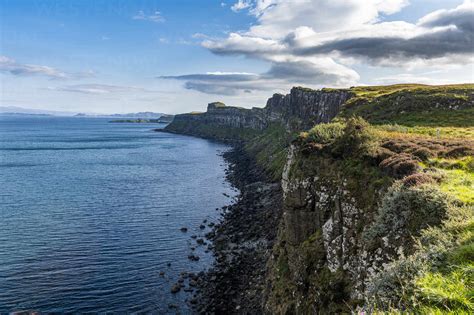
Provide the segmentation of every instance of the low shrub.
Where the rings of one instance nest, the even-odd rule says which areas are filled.
[[[377,216],[372,226],[367,230],[365,235],[367,240],[371,242],[385,236],[393,236],[393,238],[410,240],[412,236],[418,235],[421,230],[429,226],[434,226],[440,224],[445,217],[450,205],[450,200],[447,195],[443,193],[434,185],[406,186],[401,183],[395,183],[387,192],[384,196]]]
[[[431,150],[425,147],[419,147],[411,153],[422,161],[426,161],[437,156],[437,154]]]
[[[457,158],[465,156],[474,156],[474,150],[472,147],[468,146],[457,146],[447,151],[444,155],[445,157],[452,158]]]
[[[337,156],[347,157],[352,156],[366,157],[375,155],[379,146],[379,138],[371,125],[363,119],[359,117],[354,117],[347,120],[342,134],[334,143],[333,153]]]
[[[418,186],[425,184],[431,184],[435,183],[435,182],[434,178],[430,175],[425,173],[416,173],[406,177],[402,180],[403,186],[407,187],[411,187]]]
[[[321,144],[327,144],[331,143],[343,135],[344,131],[344,124],[340,123],[328,123],[326,124],[319,124],[314,127],[307,132],[307,141],[309,141]]]
[[[414,174],[420,171],[422,169],[419,165],[420,160],[413,156],[409,154],[405,153],[401,153],[399,154],[395,154],[383,160],[378,166],[388,175],[398,179]]]
[[[414,148],[414,144],[409,141],[402,139],[392,139],[382,143],[381,146],[390,150],[397,153],[402,153],[409,150]]]

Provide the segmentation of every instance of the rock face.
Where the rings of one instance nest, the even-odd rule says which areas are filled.
[[[296,144],[292,144],[289,149],[287,161],[282,176],[281,185],[283,192],[283,213],[278,236],[269,265],[265,311],[270,314],[344,313],[367,301],[378,285],[377,278],[384,273],[391,263],[412,254],[414,243],[412,236],[416,234],[421,224],[411,233],[409,225],[416,220],[404,218],[405,214],[414,215],[418,210],[418,203],[424,204],[433,203],[433,209],[440,209],[439,214],[432,213],[435,220],[428,225],[437,226],[443,216],[443,202],[435,203],[432,197],[424,198],[422,192],[405,187],[403,198],[394,182],[382,174],[368,175],[359,177],[351,175],[344,160],[317,154],[307,154]],[[411,203],[410,198],[416,195],[416,203]],[[426,222],[431,218],[423,217],[421,221]]]
[[[288,95],[275,94],[268,100],[264,110],[266,119],[271,122],[283,122],[288,129],[293,130],[305,130],[310,128],[319,123],[328,122],[337,115],[342,105],[354,95],[348,90],[341,89],[337,90],[320,90],[316,91],[302,88],[293,88]]]
[[[251,131],[259,131],[264,129],[273,123],[278,123],[284,125],[287,130],[303,130],[311,127],[318,123],[324,122],[328,122],[337,115],[342,104],[352,97],[353,93],[348,90],[313,90],[302,88],[294,87],[288,95],[275,94],[268,100],[265,108],[256,108],[248,109],[228,106],[219,102],[208,104],[206,113],[192,113],[176,115],[172,123],[164,129],[166,131],[205,136],[217,138],[221,138],[218,132],[213,135],[212,128],[218,128],[224,126],[230,129],[247,129]]]

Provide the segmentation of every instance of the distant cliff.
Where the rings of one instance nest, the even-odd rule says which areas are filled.
[[[341,106],[355,94],[348,90],[343,89],[337,90],[314,90],[298,87],[294,87],[288,95],[275,94],[269,98],[265,107],[248,109],[237,107],[227,106],[221,102],[210,103],[205,113],[196,112],[185,114],[176,115],[172,123],[164,129],[167,131],[188,134],[221,139],[241,138],[263,130],[273,124],[281,124],[287,131],[305,130],[319,123],[328,122],[338,114]],[[228,130],[222,130],[222,126],[228,128]],[[217,129],[221,128],[221,130],[214,130],[213,127]]]

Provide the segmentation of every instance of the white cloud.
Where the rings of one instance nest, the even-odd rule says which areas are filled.
[[[164,17],[163,17],[159,11],[155,11],[154,13],[150,14],[145,14],[144,11],[140,10],[137,14],[132,17],[132,19],[137,20],[144,20],[153,22],[157,23],[161,23],[165,21]]]
[[[396,22],[378,23],[364,26],[351,32],[333,32],[320,35],[316,33],[309,37],[305,38],[305,45],[293,46],[295,54],[309,56],[330,54],[356,58],[372,64],[386,66],[402,66],[406,64],[417,64],[422,65],[433,60],[442,61],[449,64],[458,63],[464,63],[472,59],[474,43],[474,6],[466,6],[466,2],[454,9],[436,11],[421,18],[416,25],[404,22]]]
[[[237,12],[251,7],[252,3],[252,1],[250,0],[238,0],[235,4],[231,6],[231,10],[235,12]]]
[[[322,32],[340,30],[349,30],[364,24],[374,22],[378,20],[381,14],[394,14],[409,3],[405,0],[293,0],[255,0],[251,1],[239,1],[233,5],[240,10],[249,9],[250,13],[256,16],[257,20],[257,24],[251,27],[245,34],[252,36],[257,36],[265,38],[283,38],[290,32],[301,26],[309,27],[318,32]]]
[[[42,65],[26,64],[20,63],[11,58],[4,56],[0,56],[0,72],[9,73],[16,76],[28,76],[39,75],[48,77],[52,79],[78,79],[91,77],[95,76],[95,72],[91,70],[80,72],[75,73],[71,73],[65,72],[49,66]]]
[[[258,37],[244,36],[237,33],[231,33],[228,38],[221,40],[207,40],[202,43],[203,46],[218,54],[239,54],[252,55],[256,54],[263,55],[267,55],[275,53],[284,49],[284,45],[277,41],[272,39],[266,39]]]
[[[86,94],[95,94],[100,95],[116,93],[145,92],[152,92],[141,87],[127,86],[110,85],[102,84],[79,84],[77,85],[69,85],[57,87],[51,87],[47,89],[55,91],[72,92]]]
[[[183,81],[186,88],[212,94],[235,95],[253,91],[287,89],[294,85],[304,85],[312,87],[331,86],[348,86],[357,84],[361,78],[354,69],[368,66],[397,68],[412,71],[422,68],[433,70],[451,68],[457,65],[470,65],[472,70],[474,39],[474,11],[472,0],[468,0],[456,8],[436,11],[423,17],[415,24],[402,21],[380,22],[383,16],[395,13],[409,4],[406,0],[251,0],[234,2],[232,10],[237,12],[244,10],[256,17],[256,23],[245,31],[234,31],[225,38],[217,39],[200,35],[195,37],[203,39],[201,45],[217,55],[232,55],[261,60],[269,64],[269,70],[263,73],[249,75],[235,74],[230,75],[198,74],[166,77]],[[406,80],[412,79],[418,82],[433,82],[433,78],[406,73],[400,77]],[[378,79],[390,81],[393,77],[387,76]]]

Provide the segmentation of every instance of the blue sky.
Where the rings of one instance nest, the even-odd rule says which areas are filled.
[[[312,87],[391,83],[402,81],[429,83],[451,83],[473,81],[472,51],[454,51],[449,47],[459,47],[458,43],[431,48],[436,54],[416,53],[406,48],[414,33],[422,39],[442,27],[451,32],[465,30],[455,22],[467,15],[472,18],[472,1],[410,0],[366,0],[371,4],[360,4],[356,1],[326,0],[252,0],[218,1],[101,0],[89,1],[0,0],[1,9],[0,68],[1,91],[0,106],[15,106],[77,112],[132,112],[145,110],[175,113],[205,108],[208,102],[222,100],[229,104],[248,107],[265,105],[265,99],[275,92],[285,92],[293,85],[304,85]],[[396,53],[381,56],[381,52],[344,50],[357,39],[365,36],[381,47],[385,44],[377,40],[389,36],[404,39]],[[419,19],[437,10],[445,10],[428,17],[429,23],[420,23]],[[453,16],[449,25],[441,24],[446,15]],[[472,29],[467,28],[468,41],[465,45],[471,44]]]

